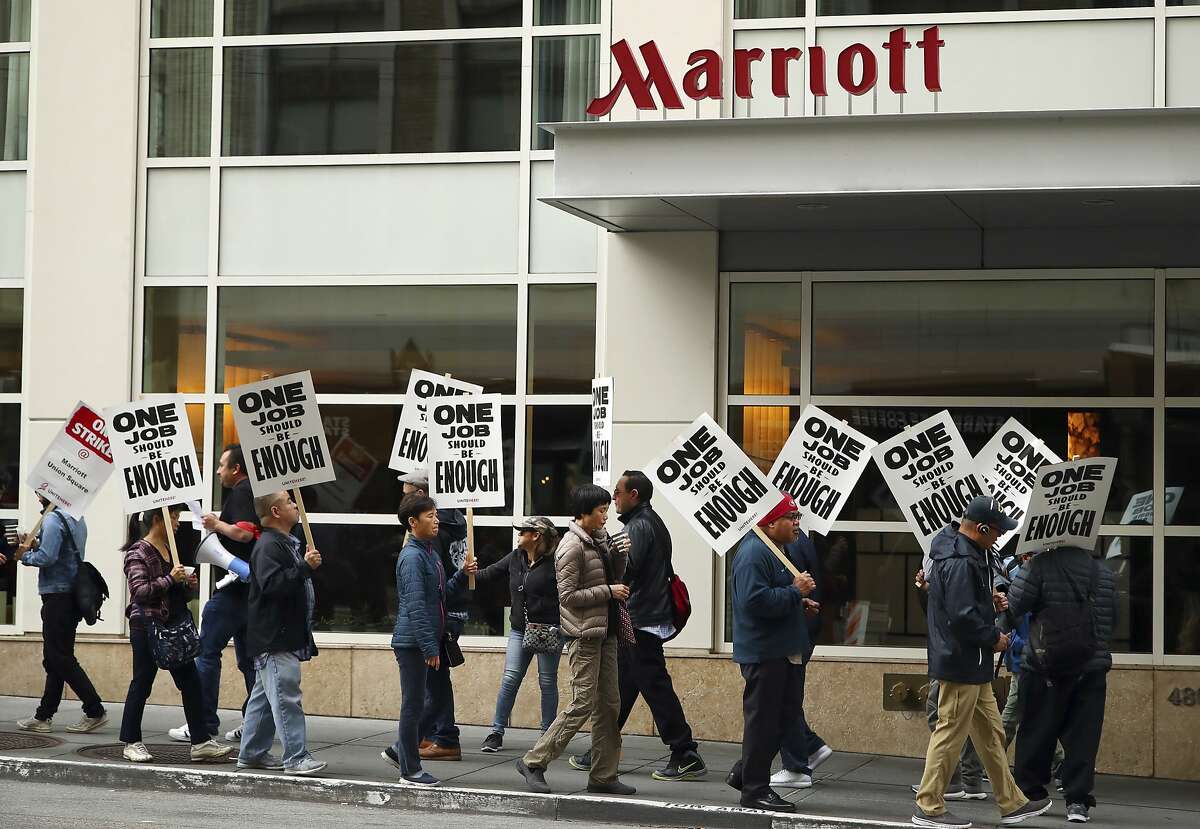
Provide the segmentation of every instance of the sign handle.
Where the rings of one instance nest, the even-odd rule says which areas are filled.
[[[178,554],[176,539],[171,524],[171,518],[168,506],[165,505],[160,507],[164,530],[167,540],[171,558],[172,568],[180,565]]]
[[[27,535],[27,539],[31,541],[36,540],[38,532],[48,514],[54,510],[56,505],[53,503],[49,503],[45,510],[41,514],[33,527]]]
[[[475,559],[474,524],[474,515],[473,508],[468,507],[466,511],[467,529],[467,544],[466,563],[473,563]],[[476,590],[475,576],[471,573],[468,577],[468,590]]]
[[[754,528],[754,532],[767,546],[772,552],[789,571],[795,577],[799,576],[800,572],[796,567],[768,536],[764,532],[757,524]]]
[[[308,550],[315,547],[312,534],[308,518],[304,504],[300,488],[296,487],[292,489],[292,493],[300,512],[301,520]]]

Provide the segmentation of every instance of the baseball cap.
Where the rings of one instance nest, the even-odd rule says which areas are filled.
[[[972,521],[994,527],[1001,531],[1010,531],[1017,528],[1018,523],[1003,512],[997,500],[993,497],[980,495],[972,499],[963,516]]]
[[[415,471],[406,473],[398,476],[398,480],[402,483],[410,484],[428,492],[428,470],[417,470]]]
[[[784,494],[780,502],[769,512],[757,522],[759,527],[764,527],[776,520],[790,513],[799,511],[798,507],[791,495]]]
[[[540,516],[531,516],[525,518],[520,521],[513,524],[513,528],[519,531],[531,531],[540,533],[544,536],[555,538],[559,535],[558,531],[553,524],[548,518]]]

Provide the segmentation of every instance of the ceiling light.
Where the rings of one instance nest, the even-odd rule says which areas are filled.
[[[824,210],[830,207],[829,203],[817,202],[811,202],[809,203],[800,203],[795,206],[797,210],[811,211]]]
[[[1082,200],[1082,204],[1086,206],[1097,207],[1106,207],[1113,206],[1117,203],[1113,200],[1105,198],[1090,198]]]

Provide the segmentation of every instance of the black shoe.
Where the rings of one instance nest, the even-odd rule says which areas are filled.
[[[1053,801],[1049,798],[1045,798],[1040,800],[1027,802],[1025,805],[1003,816],[1000,821],[1001,825],[1013,825],[1038,816],[1049,810]]]
[[[591,767],[591,755],[590,750],[580,755],[573,755],[569,757],[568,762],[571,767],[580,771],[590,771]]]
[[[689,751],[677,756],[673,755],[666,767],[653,771],[651,775],[653,779],[670,782],[700,779],[706,775],[707,769],[701,757],[694,751]]]
[[[746,808],[778,812],[796,812],[795,804],[781,797],[769,788],[766,793],[755,798],[741,799],[740,805]]]
[[[399,770],[401,767],[398,756],[393,748],[389,746],[380,753],[381,758],[395,768]]]
[[[502,735],[493,731],[485,739],[480,750],[486,753],[496,753],[501,749],[503,741]]]
[[[515,764],[517,770],[525,780],[528,789],[533,792],[538,793],[550,793],[551,790],[545,779],[543,768],[528,766],[522,759],[518,759]]]
[[[970,820],[957,817],[948,812],[935,816],[929,815],[917,807],[912,815],[911,823],[916,826],[934,829],[971,829],[972,824]]]
[[[1066,808],[1066,818],[1068,822],[1088,822],[1090,819],[1088,806],[1081,804],[1068,804]]]
[[[735,769],[730,771],[725,780],[727,785],[736,790],[741,791],[743,787],[743,783],[740,771],[741,770]]]
[[[587,792],[597,794],[624,795],[632,795],[636,793],[636,788],[622,782],[617,777],[611,781],[603,782],[589,780],[587,787]]]

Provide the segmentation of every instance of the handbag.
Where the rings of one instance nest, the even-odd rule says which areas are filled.
[[[522,647],[530,652],[539,654],[561,652],[562,646],[562,638],[560,626],[543,623],[530,622],[527,608],[523,608],[526,622],[525,630],[522,637]]]
[[[142,613],[141,615],[154,661],[159,668],[168,671],[178,668],[194,660],[200,649],[199,635],[190,613],[185,615],[176,623],[162,623]]]
[[[442,648],[446,658],[446,663],[449,668],[454,668],[462,665],[465,661],[465,657],[459,645],[456,637],[447,632],[443,638]]]
[[[618,629],[617,633],[618,645],[628,647],[632,647],[636,645],[636,639],[631,619],[625,601],[617,601],[618,617]]]

